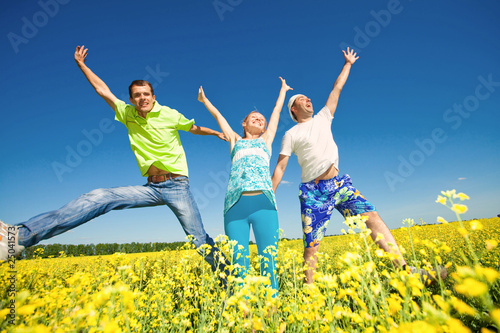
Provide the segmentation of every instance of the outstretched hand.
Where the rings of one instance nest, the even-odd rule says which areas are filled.
[[[198,101],[202,102],[203,104],[206,99],[206,97],[203,90],[202,86],[200,86],[198,96]]]
[[[294,89],[292,88],[286,84],[285,78],[284,80],[282,77],[279,77],[280,81],[281,79],[282,85],[282,89],[285,89],[285,91],[292,90]]]
[[[355,53],[353,49],[349,49],[349,47],[347,48],[347,52],[343,50],[342,52],[343,52],[346,64],[347,63],[354,64],[355,62],[359,57],[356,52]]]
[[[83,63],[86,61],[86,57],[88,53],[88,49],[84,48],[84,45],[80,46],[77,46],[76,49],[74,56],[75,60],[78,64]]]
[[[224,134],[219,132],[217,135],[218,138],[222,140],[227,142],[229,141]]]

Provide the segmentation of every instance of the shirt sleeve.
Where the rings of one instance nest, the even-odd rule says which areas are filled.
[[[291,156],[292,152],[293,152],[292,145],[292,137],[290,133],[288,132],[286,132],[282,140],[281,144],[281,148],[280,155]]]
[[[126,125],[126,108],[127,104],[124,102],[118,99],[116,100],[115,101],[115,120],[116,120]]]
[[[186,118],[180,113],[177,114],[179,115],[178,122],[176,128],[177,130],[188,131],[189,131],[194,124],[195,123],[194,119],[189,120]]]
[[[318,113],[317,116],[321,117],[329,121],[330,122],[332,122],[333,118],[333,117],[329,108],[325,105]]]

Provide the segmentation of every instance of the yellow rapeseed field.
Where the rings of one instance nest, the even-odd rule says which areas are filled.
[[[393,233],[409,264],[419,267],[447,266],[449,274],[447,279],[431,286],[424,285],[416,274],[393,268],[390,256],[377,248],[360,218],[356,216],[347,223],[358,225],[356,230],[346,227],[346,235],[325,238],[322,243],[314,285],[310,288],[303,283],[302,240],[280,241],[278,253],[279,298],[273,298],[266,291],[268,279],[260,277],[255,246],[251,248],[254,274],[246,278],[243,287],[231,293],[218,286],[218,277],[188,244],[181,250],[150,253],[87,257],[65,257],[16,261],[14,266],[5,264],[0,267],[0,332],[308,332],[497,332],[500,325],[500,264],[499,260],[500,218],[461,221],[460,216],[468,207],[459,203],[469,198],[464,194],[446,190],[436,200],[456,212],[457,222],[449,223],[439,216],[437,224],[420,226],[409,220]],[[229,247],[224,237],[219,237],[217,245],[227,253]],[[230,285],[234,284],[233,278],[229,277]]]

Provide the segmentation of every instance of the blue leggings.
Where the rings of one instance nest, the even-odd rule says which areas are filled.
[[[239,264],[240,268],[236,272],[236,276],[244,278],[250,269],[249,248],[250,224],[252,226],[259,254],[263,259],[260,260],[260,269],[261,275],[269,276],[270,280],[271,286],[276,291],[275,296],[277,296],[278,284],[276,273],[276,263],[279,235],[278,215],[275,207],[264,194],[252,196],[241,196],[238,202],[229,209],[224,217],[225,232],[229,239],[237,241],[237,245],[234,247],[232,256],[233,264]],[[270,246],[274,247],[266,250]]]

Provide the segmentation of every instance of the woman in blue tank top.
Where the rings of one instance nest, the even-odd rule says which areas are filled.
[[[224,225],[226,234],[230,241],[237,241],[232,250],[232,261],[235,266],[236,276],[244,278],[249,270],[250,266],[249,249],[249,240],[250,226],[252,226],[260,258],[260,269],[261,275],[269,277],[271,286],[274,291],[273,296],[277,296],[278,284],[276,273],[276,263],[279,235],[279,225],[274,192],[272,188],[269,166],[272,143],[274,139],[285,97],[287,91],[292,89],[286,84],[285,80],[280,77],[282,84],[278,98],[267,127],[266,120],[260,112],[254,111],[247,115],[242,124],[245,136],[240,137],[230,126],[221,114],[206,97],[201,86],[199,90],[198,100],[204,104],[217,121],[222,131],[229,142],[232,162],[229,181],[224,204]]]

